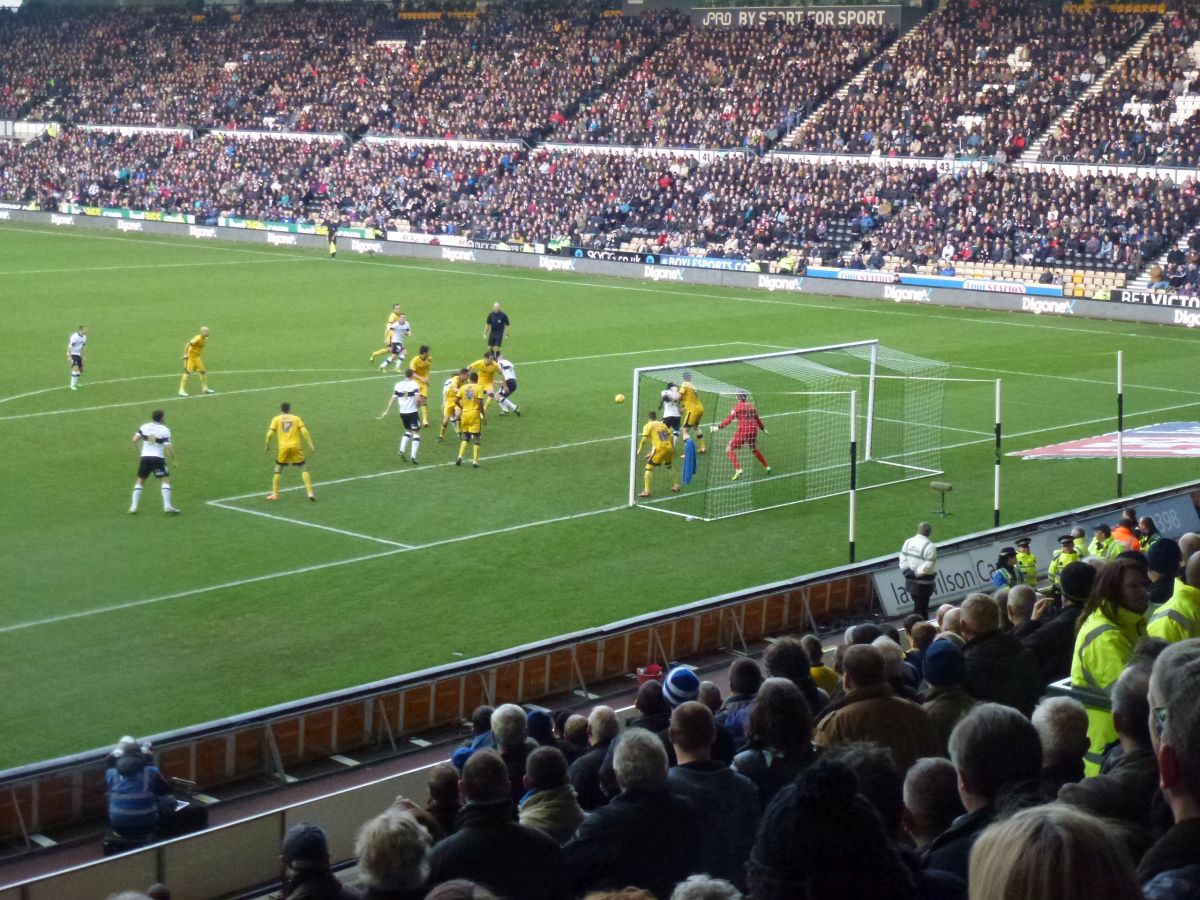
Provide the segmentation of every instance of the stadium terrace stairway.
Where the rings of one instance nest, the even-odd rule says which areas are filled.
[[[1164,30],[1165,22],[1160,20],[1147,29],[1124,53],[1109,66],[1102,77],[1098,79],[1082,94],[1061,113],[1047,129],[1031,142],[1019,159],[1023,161],[1039,160],[1049,137],[1057,134],[1060,126],[1073,118],[1082,106],[1102,92],[1114,75],[1118,73],[1125,62],[1140,57],[1152,38]]]

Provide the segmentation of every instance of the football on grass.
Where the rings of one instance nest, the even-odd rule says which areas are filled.
[[[614,402],[620,404],[625,402],[625,395],[619,393],[614,396]]]

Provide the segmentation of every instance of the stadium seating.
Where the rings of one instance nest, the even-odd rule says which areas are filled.
[[[1086,11],[1055,13],[1046,7],[995,0],[952,0],[897,44],[895,52],[877,58],[864,79],[830,101],[813,120],[804,124],[791,144],[798,149],[832,152],[939,157],[943,156],[990,157],[1001,151],[1010,156],[1022,152],[1029,142],[1049,125],[1054,115],[1089,85],[1143,28],[1141,17],[1116,15],[1096,6]]]
[[[921,266],[933,262],[968,268],[986,264],[1012,267],[1059,267],[1134,273],[1192,229],[1200,215],[1192,181],[1180,184],[1128,176],[1067,175],[1015,169],[995,172],[967,171],[933,182],[923,195],[912,197],[904,211],[874,233],[881,252]]]
[[[1125,61],[1106,81],[1098,94],[1085,100],[1068,120],[1059,124],[1043,145],[1040,159],[1085,163],[1113,163],[1170,166],[1195,166],[1200,160],[1200,85],[1196,84],[1200,61],[1194,48],[1200,39],[1200,11],[1190,8],[1172,14],[1159,33],[1153,35],[1140,54]]]
[[[766,147],[813,109],[895,35],[895,30],[884,26],[839,27],[809,23],[801,25],[776,24],[757,28],[735,29],[686,28],[664,48],[644,61],[611,91],[584,106],[560,137],[565,140],[647,146],[723,148],[734,147]]]

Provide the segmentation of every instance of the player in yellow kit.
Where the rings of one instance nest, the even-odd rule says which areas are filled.
[[[413,373],[413,379],[419,384],[421,397],[420,410],[423,429],[429,427],[429,421],[427,407],[428,402],[429,376],[432,363],[430,355],[430,348],[426,345],[421,345],[418,356],[413,359],[409,366]]]
[[[312,438],[302,419],[290,413],[290,404],[285,402],[280,405],[281,414],[276,416],[271,420],[266,436],[266,451],[270,452],[272,436],[277,439],[277,454],[271,493],[267,496],[267,500],[278,500],[282,469],[286,464],[301,468],[301,476],[307,490],[308,500],[315,502],[312,480],[308,470],[301,442],[301,435],[308,443],[310,452],[315,452],[315,447]]]
[[[443,384],[443,409],[444,417],[439,434],[438,441],[443,442],[447,426],[453,422],[456,432],[458,431],[458,417],[457,394],[460,387],[467,382],[468,370],[463,367]]]
[[[697,452],[701,454],[706,452],[703,440],[703,430],[700,426],[704,411],[704,407],[695,386],[691,383],[691,372],[683,372],[681,383],[678,388],[683,409],[682,428],[682,436],[685,441],[694,436]]]
[[[373,362],[378,356],[386,354],[390,352],[390,347],[392,327],[400,319],[400,304],[393,304],[392,312],[389,315],[385,327],[384,346],[372,352],[368,362]]]
[[[647,441],[651,443],[651,451],[646,456],[646,463],[644,477],[644,490],[637,496],[645,498],[651,496],[651,485],[654,466],[664,466],[671,472],[673,480],[672,492],[680,492],[680,486],[676,472],[673,468],[674,446],[673,432],[670,428],[658,420],[656,411],[650,409],[636,452],[640,455]]]
[[[480,385],[478,372],[472,370],[467,376],[467,381],[460,386],[456,396],[459,413],[459,424],[461,439],[459,451],[455,464],[461,467],[468,445],[474,443],[472,465],[479,467],[480,442],[484,405],[484,395]]]
[[[494,381],[501,368],[495,358],[495,354],[490,350],[485,353],[483,358],[470,364],[469,368],[478,373],[479,386],[484,395],[485,399],[483,408],[485,412],[492,402],[495,394]]]
[[[202,357],[210,332],[209,328],[202,326],[198,334],[186,343],[183,354],[184,372],[181,378],[179,396],[186,397],[189,376],[193,373],[198,374],[203,394],[212,394],[216,392],[208,388],[206,370]]]

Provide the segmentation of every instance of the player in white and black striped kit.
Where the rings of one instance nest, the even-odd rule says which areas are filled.
[[[165,416],[164,410],[155,410],[152,414],[152,420],[141,426],[132,438],[133,443],[141,443],[141,455],[129,513],[133,514],[137,513],[145,480],[152,474],[160,480],[164,513],[176,514],[181,511],[172,505],[170,478],[167,463],[168,456],[174,463],[174,451],[171,432],[163,423]]]
[[[70,390],[78,390],[78,381],[84,367],[84,351],[87,341],[85,325],[80,324],[74,333],[70,334],[67,350],[67,356],[70,362]]]
[[[381,371],[386,370],[389,364],[394,363],[397,370],[403,365],[406,355],[404,344],[405,339],[412,336],[413,331],[411,326],[407,321],[404,313],[399,313],[397,321],[393,322],[389,328],[389,352],[380,366]]]
[[[661,393],[660,405],[662,409],[661,421],[666,427],[670,428],[676,441],[679,436],[681,425],[681,415],[679,406],[681,395],[676,384],[668,381],[666,388]]]
[[[380,418],[384,418],[395,403],[404,426],[404,431],[399,444],[399,456],[405,460],[410,440],[412,445],[410,461],[417,465],[421,430],[420,406],[425,402],[420,390],[420,385],[414,378],[412,368],[405,370],[405,379],[397,383],[385,409]]]
[[[497,356],[496,361],[500,368],[504,383],[497,394],[503,415],[510,411],[514,413],[519,417],[520,413],[519,407],[510,400],[511,396],[517,391],[517,382],[515,368],[509,360],[502,356]]]

